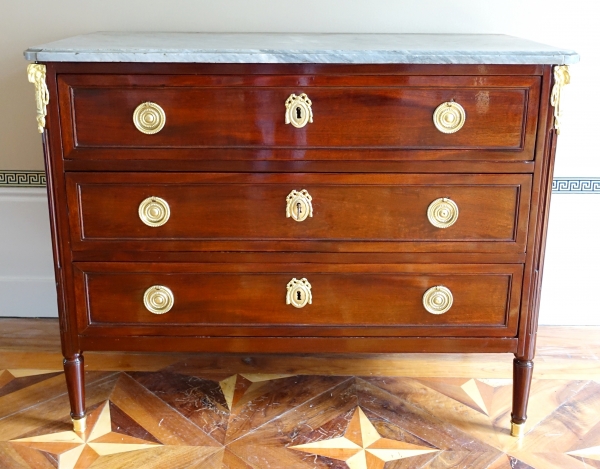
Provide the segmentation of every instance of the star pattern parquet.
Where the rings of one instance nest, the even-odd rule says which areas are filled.
[[[63,375],[55,371],[22,369],[0,370],[0,468],[13,469],[191,468],[218,469],[332,468],[337,469],[430,469],[453,468],[496,469],[569,469],[600,468],[600,381],[537,379],[532,385],[527,436],[519,441],[508,435],[511,392],[511,383],[508,379],[375,377],[266,374],[205,373],[188,358],[156,371],[87,372],[88,427],[84,435],[72,432]]]
[[[383,469],[386,462],[408,458],[439,451],[430,447],[416,445],[402,441],[388,439],[381,436],[361,408],[357,407],[345,431],[344,436],[321,440],[296,446],[289,446],[288,448],[308,453],[345,461],[349,469]]]
[[[100,457],[108,455],[153,448],[159,444],[154,438],[142,429],[136,428],[135,423],[130,418],[127,427],[118,426],[116,431],[112,431],[111,403],[107,401],[97,408],[89,411],[88,416],[89,425],[84,433],[80,434],[73,431],[54,432],[16,439],[11,442],[19,447],[31,448],[48,454],[50,460],[55,459],[61,469],[88,468]],[[139,433],[139,429],[146,434],[146,439],[136,438],[130,433]]]
[[[86,434],[73,436],[63,373],[57,320],[0,319],[0,469],[55,469],[73,464],[76,468],[223,469],[314,468],[348,469],[353,464],[387,468],[562,469],[600,468],[600,344],[597,339],[600,327],[540,327],[526,438],[517,441],[508,435],[512,371],[510,357],[505,354],[449,354],[331,355],[147,354],[114,352],[86,353],[86,398],[90,424]],[[341,441],[350,448],[350,454],[332,453]],[[394,453],[397,449],[414,449],[422,453]]]

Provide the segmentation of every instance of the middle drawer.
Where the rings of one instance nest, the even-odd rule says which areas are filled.
[[[300,251],[345,252],[525,252],[532,175],[348,174],[314,174],[68,173],[67,188],[73,249],[80,251],[106,249],[157,251]]]

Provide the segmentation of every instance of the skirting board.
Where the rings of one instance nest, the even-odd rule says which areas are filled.
[[[46,189],[42,187],[0,187],[0,261],[0,294],[3,299],[0,303],[0,316],[9,317],[57,317],[56,296]]]
[[[4,299],[0,308],[0,317],[57,317],[56,288],[53,278],[26,278],[8,277],[6,278],[0,278],[0,297]]]

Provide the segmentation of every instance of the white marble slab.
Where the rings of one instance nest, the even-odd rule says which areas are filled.
[[[300,63],[373,64],[398,63],[427,64],[572,64],[579,61],[579,57],[574,51],[557,48],[518,38],[504,35],[430,34],[321,34],[233,33],[145,33],[100,32],[69,38],[29,48],[24,53],[26,60],[42,62],[118,62],[245,63]]]

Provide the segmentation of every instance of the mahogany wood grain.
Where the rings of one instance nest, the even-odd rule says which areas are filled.
[[[173,352],[192,352],[209,353],[219,349],[223,353],[266,353],[297,353],[302,354],[331,353],[335,354],[346,353],[356,354],[375,353],[427,353],[435,350],[444,353],[514,353],[517,348],[518,338],[488,337],[370,337],[366,336],[340,337],[220,337],[195,336],[191,337],[173,336],[133,336],[123,337],[107,335],[82,335],[79,340],[81,345],[85,350],[105,351],[129,351],[152,352],[163,348]]]
[[[260,241],[262,246],[281,249],[279,241],[309,241],[314,245],[321,241],[335,241],[337,250],[344,250],[343,242],[379,242],[383,250],[402,250],[402,242],[427,243],[421,250],[442,251],[443,242],[463,251],[486,250],[485,244],[501,245],[506,252],[524,251],[531,177],[525,175],[503,176],[493,175],[430,176],[410,175],[399,176],[283,175],[161,174],[136,175],[134,184],[130,174],[77,173],[67,176],[73,249],[97,249],[99,241],[115,241],[114,247],[141,250],[171,250],[180,242],[188,241],[186,250],[211,250],[204,242],[211,242]],[[159,227],[149,227],[139,219],[138,204],[151,195],[167,200],[171,214],[167,223]],[[440,197],[450,198],[459,206],[459,215],[455,224],[445,229],[433,226],[427,218],[428,205]],[[286,217],[286,197],[292,191],[306,189],[312,197],[314,215],[301,222]],[[236,243],[226,250],[237,250]],[[262,250],[259,245],[249,250]]]
[[[543,76],[546,66],[539,64],[388,64],[316,64],[312,63],[294,64],[246,64],[180,63],[106,62],[101,63],[63,62],[56,62],[51,64],[58,74],[124,74],[147,75],[199,75],[308,75],[373,75],[383,77],[390,75],[457,76],[470,75]]]
[[[372,264],[376,263],[389,264],[472,264],[476,263],[489,264],[524,264],[527,253],[488,253],[470,252],[451,253],[419,252],[399,253],[381,252],[333,253],[301,252],[301,261],[305,264],[317,263],[356,264]],[[291,264],[299,261],[299,256],[297,252],[247,252],[155,251],[135,251],[94,250],[90,251],[73,251],[73,262],[105,262],[108,258],[113,262],[161,262],[224,263],[272,263]]]
[[[71,357],[65,357],[63,363],[71,409],[71,418],[76,419],[82,419],[85,415],[85,407],[84,364],[84,358],[82,354],[76,354]]]
[[[60,157],[63,153],[60,128],[59,109],[56,100],[50,101],[47,112],[45,132],[42,136],[45,169],[47,174],[47,188],[49,204],[49,212],[51,236],[52,240],[58,311],[61,328],[61,341],[63,356],[69,359],[81,352],[77,337],[77,322],[74,304],[73,290],[71,286],[72,271],[68,219],[68,206],[66,198],[64,176],[64,160]],[[57,74],[53,63],[47,65],[47,84],[49,91],[49,95],[58,96],[57,79]]]
[[[522,311],[519,329],[519,343],[513,364],[513,396],[511,421],[518,424],[524,424],[527,418],[527,412],[533,369],[540,302],[540,296],[548,221],[557,138],[557,133],[553,126],[554,110],[547,99],[540,102],[540,134],[545,138],[539,138],[536,147],[537,170],[534,175],[534,189],[532,197],[531,223],[528,251],[528,255],[522,293]],[[552,67],[545,66],[542,95],[549,96],[553,80]]]
[[[498,158],[497,152],[477,151],[471,160],[459,160],[465,156],[463,151],[442,151],[449,160],[435,160],[440,152],[415,150],[368,150],[369,159],[364,158],[366,150],[336,149],[308,149],[300,152],[288,149],[263,149],[259,150],[237,149],[203,149],[201,154],[204,159],[198,159],[198,150],[164,149],[148,149],[140,150],[132,149],[125,152],[115,152],[111,150],[76,150],[77,158],[64,160],[65,171],[99,171],[103,172],[126,171],[140,173],[159,171],[222,172],[341,173],[408,173],[461,174],[465,173],[480,174],[524,174],[533,173],[535,169],[535,161],[481,161]],[[422,159],[417,162],[413,159],[416,154]],[[126,153],[132,157],[125,159]],[[340,164],[339,159],[345,160]]]
[[[50,99],[44,143],[63,353],[69,360],[87,350],[184,351],[256,353],[277,352],[512,352],[523,362],[533,358],[556,135],[552,129],[552,65],[432,65],[230,64],[135,64],[49,63],[46,68]],[[98,183],[122,171],[118,185],[171,187],[177,177],[183,186],[203,176],[221,184],[246,172],[253,185],[260,178],[274,178],[268,187],[302,181],[309,172],[326,186],[330,173],[354,173],[350,186],[368,176],[382,186],[422,185],[425,191],[434,186],[480,186],[482,176],[501,181],[500,188],[520,186],[518,199],[511,208],[514,232],[509,241],[459,241],[455,239],[387,241],[291,240],[211,241],[187,240],[94,240],[88,249],[69,219],[77,201],[71,190],[74,181],[84,181],[82,172],[98,172]],[[143,324],[87,325],[83,271],[96,278],[167,278],[207,278],[214,263],[219,264],[221,279],[260,273],[265,279],[293,271],[330,279],[364,279],[347,285],[357,290],[368,285],[371,297],[382,295],[382,316],[367,309],[372,326],[357,324],[358,312],[351,316],[354,324],[340,326],[295,324],[300,337],[289,337],[289,323],[273,324],[270,317],[258,314],[264,325],[247,327],[211,325],[212,337],[204,325]],[[476,277],[472,283],[511,276],[507,314],[501,326],[497,312],[486,319],[473,309],[474,327],[457,323],[387,326],[389,303],[398,299],[386,292],[385,285],[416,285],[416,279],[437,276],[450,281],[451,274]],[[132,127],[131,112],[147,89],[165,98],[168,127],[148,141]],[[274,95],[310,90],[314,91],[315,122],[302,130],[283,125],[283,101],[271,108]],[[467,125],[453,136],[430,133],[434,100],[459,96],[466,101]],[[528,400],[523,386],[516,385],[516,416]],[[83,404],[82,388],[71,389],[74,416]],[[111,121],[100,120],[94,110],[104,95],[116,101],[100,110],[100,118],[117,116]],[[250,117],[232,105],[242,103],[240,96],[257,106]],[[396,108],[408,110],[406,114],[381,117],[380,132],[375,118]],[[106,317],[114,319],[120,311],[117,301]],[[224,116],[210,115],[211,106],[201,106],[205,99]],[[257,272],[251,268],[269,265],[272,271]],[[347,108],[361,112],[339,118]],[[484,112],[486,91],[490,96],[488,112]],[[475,229],[479,236],[494,225]],[[126,87],[135,99],[119,94]],[[481,206],[492,207],[490,200],[479,200]],[[81,141],[75,141],[74,121]],[[184,103],[183,95],[191,90],[190,99]],[[192,110],[183,107],[189,102],[197,106]],[[392,280],[364,282],[365,278]],[[225,100],[215,101],[221,91]],[[360,183],[362,191],[372,186]]]
[[[522,308],[519,329],[520,333],[519,350],[515,357],[521,360],[533,360],[535,353],[535,346],[539,309],[539,299],[543,270],[544,251],[548,224],[549,208],[552,186],[552,179],[557,139],[557,134],[553,127],[554,119],[554,109],[550,104],[550,99],[543,99],[540,103],[540,137],[536,144],[536,169],[533,183],[531,212],[529,220],[530,224],[521,304]],[[549,97],[554,83],[552,67],[547,65],[544,70],[544,76],[542,94]]]
[[[510,160],[532,160],[535,137],[540,81],[538,77],[410,77],[268,76],[162,75],[156,76],[132,75],[61,75],[59,79],[62,122],[65,149],[88,148],[173,148],[247,147],[252,148],[276,147],[301,149],[318,147],[423,149],[434,150],[486,150],[509,151],[501,157]],[[132,115],[137,105],[148,101],[156,102],[164,109],[167,117],[165,128],[155,135],[142,134],[133,125]],[[293,93],[307,93],[313,102],[314,122],[299,130],[284,123],[285,101]],[[467,115],[465,126],[458,132],[446,135],[435,128],[432,117],[437,105],[453,100],[461,104]],[[476,152],[462,152],[460,159],[477,159]],[[439,153],[436,159],[446,159]]]
[[[90,335],[93,328],[105,335],[110,328],[110,335],[200,335],[222,336],[239,335],[320,336],[324,335],[369,336],[515,336],[518,316],[518,301],[522,267],[518,265],[434,265],[421,264],[413,265],[381,264],[368,265],[304,264],[131,264],[124,263],[110,264],[77,263],[76,283],[80,331]],[[173,308],[165,314],[155,315],[146,309],[142,300],[145,290],[154,285],[164,285],[172,291],[175,299]],[[426,289],[441,284],[452,290],[454,302],[450,310],[442,315],[429,314],[423,306],[422,299]],[[293,278],[307,278],[312,286],[313,302],[300,309],[286,304],[286,285]]]
[[[513,361],[513,396],[511,417],[511,421],[517,424],[523,424],[527,419],[527,410],[533,372],[533,361],[529,360],[520,360],[516,357]]]

